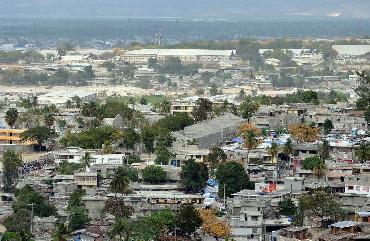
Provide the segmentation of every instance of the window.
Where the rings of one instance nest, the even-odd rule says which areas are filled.
[[[258,221],[258,216],[252,216],[251,219],[253,221]]]
[[[354,190],[354,186],[348,186],[348,190]]]

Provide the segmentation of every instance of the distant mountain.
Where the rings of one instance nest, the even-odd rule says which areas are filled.
[[[0,16],[18,16],[48,17],[52,16],[57,17],[121,17],[125,18],[132,17],[164,17],[187,18],[254,18],[299,16],[308,17],[352,17],[370,18],[370,0],[10,0],[0,0]]]

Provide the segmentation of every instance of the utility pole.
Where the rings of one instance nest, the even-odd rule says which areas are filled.
[[[175,241],[177,241],[177,220],[175,217],[175,228],[174,233],[175,237]],[[174,199],[176,207],[176,211],[178,212],[178,206],[176,200],[176,196],[174,196]]]
[[[33,229],[33,225],[34,211],[34,205],[36,204],[32,203],[28,205],[31,206],[31,220],[30,231],[32,235]]]
[[[223,192],[224,206],[226,212],[226,183],[224,183]]]

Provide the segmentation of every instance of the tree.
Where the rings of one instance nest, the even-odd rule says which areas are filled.
[[[151,126],[145,126],[141,131],[141,139],[144,145],[145,151],[148,153],[152,153],[156,150],[154,148],[154,144],[157,134],[157,130]]]
[[[21,231],[25,232],[29,232],[31,223],[31,211],[30,211],[26,209],[21,209],[6,218],[5,219],[3,223],[6,228],[7,231],[17,233]]]
[[[326,119],[323,124],[323,126],[324,134],[326,135],[330,133],[334,127],[334,126],[331,120],[330,119]]]
[[[306,194],[303,194],[299,199],[299,205],[298,209],[303,212],[304,216],[312,220],[319,218],[328,218],[331,220],[340,220],[343,216],[344,212],[339,203],[334,200],[336,200],[334,196],[329,189],[323,188],[318,188],[313,190]]]
[[[327,168],[324,161],[323,161],[318,164],[319,165],[314,166],[313,171],[314,175],[318,178],[318,182],[322,176],[325,175]]]
[[[221,162],[225,162],[227,158],[227,156],[223,150],[219,147],[213,147],[210,151],[206,158],[206,160],[212,170]]]
[[[130,179],[125,170],[123,167],[119,167],[114,171],[110,185],[110,190],[115,193],[130,193],[129,185],[130,181]]]
[[[176,220],[177,226],[179,230],[179,233],[185,235],[190,235],[194,233],[201,225],[202,224],[202,220],[200,216],[198,211],[195,209],[193,205],[189,204],[186,204],[181,206],[177,214]]]
[[[245,171],[243,165],[236,162],[229,162],[224,164],[220,164],[216,172],[216,178],[219,182],[219,195],[221,198],[224,194],[225,189],[225,196],[230,197],[234,193],[236,193],[244,189],[254,189],[254,183],[249,180],[249,176]]]
[[[70,236],[70,231],[67,225],[63,223],[61,223],[55,228],[52,235],[53,241],[68,241],[68,240]]]
[[[82,207],[85,205],[82,202],[82,198],[86,193],[86,191],[84,190],[79,190],[77,189],[71,194],[69,198],[67,210],[72,210],[73,208]]]
[[[216,85],[212,85],[210,91],[210,95],[213,96],[217,95],[218,93],[218,89]]]
[[[241,115],[243,118],[248,120],[249,123],[251,117],[257,112],[259,108],[259,104],[251,98],[247,98],[244,102],[243,101],[239,108]]]
[[[43,143],[52,138],[56,135],[54,131],[44,126],[37,126],[27,130],[21,134],[21,137],[23,141],[36,141],[39,147],[39,150],[41,150],[41,147]]]
[[[295,215],[297,210],[297,206],[295,204],[292,200],[293,199],[288,198],[284,198],[284,199],[278,202],[279,213],[282,215],[287,216],[291,216]]]
[[[367,142],[363,142],[365,143],[360,143],[360,145],[356,148],[355,153],[355,155],[360,162],[363,163],[368,160],[370,160],[370,144]]]
[[[128,219],[124,218],[118,218],[120,219],[116,219],[115,223],[113,224],[109,230],[108,235],[109,233],[110,238],[115,239],[118,235],[118,240],[121,241],[129,241],[130,239],[133,227],[133,224]]]
[[[202,223],[201,227],[202,231],[218,240],[220,238],[224,239],[230,236],[231,232],[230,227],[227,223],[218,219],[214,210],[210,209],[200,209],[199,212],[200,218],[202,219]]]
[[[192,116],[193,116],[196,122],[204,121],[205,120],[209,118],[209,113],[213,112],[212,111],[212,106],[213,106],[212,102],[207,99],[203,98],[199,98],[196,103],[196,105],[193,110]]]
[[[52,125],[53,127],[55,120],[55,118],[53,114],[52,113],[48,113],[44,115],[44,123],[46,127],[51,128]]]
[[[304,159],[303,164],[303,168],[306,170],[312,170],[322,162],[324,161],[318,156],[312,156],[314,157],[309,157]]]
[[[13,211],[16,213],[20,210],[24,209],[28,209],[30,212],[32,209],[31,204],[35,205],[33,207],[34,215],[41,217],[57,216],[57,211],[56,207],[49,202],[42,194],[34,190],[31,186],[27,185],[21,189],[17,190],[16,195],[18,200],[14,202],[12,206]]]
[[[306,124],[294,124],[289,126],[289,133],[299,142],[314,142],[317,140],[318,140],[320,132],[319,128]]]
[[[285,155],[289,158],[287,159],[290,159],[290,155],[294,154],[293,153],[293,144],[290,138],[289,137],[284,145],[283,151],[284,155]]]
[[[82,164],[85,168],[89,168],[92,162],[92,158],[90,153],[88,152],[86,152],[82,158]]]
[[[73,50],[74,49],[73,45],[69,42],[64,42],[62,43],[57,46],[57,50],[59,58],[61,58],[61,57],[66,55],[68,52]]]
[[[74,175],[74,173],[81,171],[83,168],[82,164],[76,163],[70,163],[65,160],[61,162],[57,168],[57,172],[61,175]]]
[[[123,132],[124,144],[125,147],[132,150],[135,148],[135,144],[137,144],[139,142],[140,138],[139,134],[133,129],[132,128],[128,128]]]
[[[322,144],[321,146],[320,144],[319,153],[320,157],[322,160],[326,160],[330,158],[331,147],[330,146],[329,142],[326,140],[324,140]]]
[[[15,123],[17,120],[19,116],[18,110],[14,108],[9,108],[11,109],[8,109],[5,116],[5,120],[10,128],[13,128]]]
[[[3,186],[4,192],[10,192],[14,190],[19,173],[19,169],[23,164],[22,157],[20,153],[17,153],[12,150],[7,150],[3,155],[1,160],[3,168]]]
[[[194,161],[196,160],[191,159],[187,161],[186,161],[185,165],[182,166],[180,175],[181,179],[181,184],[185,192],[196,193],[200,192],[206,185],[207,184],[208,176],[208,170],[207,166],[203,163],[198,163]]]
[[[144,181],[149,183],[152,184],[157,184],[165,182],[167,174],[160,166],[151,165],[151,166],[144,167],[146,168],[142,171],[143,179]]]
[[[87,209],[86,209],[83,207],[76,207],[71,210],[70,219],[70,221],[68,225],[68,228],[72,231],[83,229],[85,226],[90,220],[88,216]]]
[[[156,139],[155,150],[156,156],[155,163],[158,165],[168,165],[170,160],[174,155],[171,153],[170,149],[173,145],[174,139],[171,135],[171,133],[167,131],[166,131],[159,133]]]
[[[132,207],[125,205],[124,199],[116,197],[110,197],[105,203],[105,205],[103,211],[115,216],[116,219],[121,218],[127,218],[133,214],[134,210]]]
[[[271,161],[272,163],[276,163],[276,159],[279,153],[279,147],[277,143],[276,142],[272,142],[271,147],[270,147],[268,152],[269,152],[270,157],[271,155]]]
[[[255,148],[259,145],[259,141],[257,138],[260,134],[261,133],[260,131],[255,125],[251,124],[247,123],[249,124],[242,124],[240,127],[240,134],[242,135],[245,146],[247,149],[247,160],[246,165],[249,165],[249,154],[250,150]]]

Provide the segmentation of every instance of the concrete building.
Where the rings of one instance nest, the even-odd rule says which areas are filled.
[[[274,206],[276,209],[278,201],[279,201],[286,197],[288,193],[282,192],[276,192],[268,194],[259,194],[252,190],[243,190],[232,195],[234,197],[227,199],[227,205],[229,217],[229,223],[231,228],[232,238],[237,241],[248,240],[262,240],[263,237],[267,239],[269,235],[267,233],[280,228],[289,226],[288,219],[278,219],[274,215]]]
[[[206,64],[211,63],[213,64],[228,60],[236,54],[236,50],[217,50],[195,49],[142,49],[138,50],[134,50],[125,52],[122,58],[123,61],[133,64],[147,64],[149,59],[155,59],[161,63],[167,59],[171,57],[177,57],[181,59],[182,63],[190,64],[191,63],[199,63]]]
[[[82,172],[78,173],[75,173],[74,176],[74,180],[77,184],[77,186],[83,188],[81,189],[92,188],[97,187],[98,183],[98,177],[97,173],[87,172]]]
[[[199,149],[209,149],[215,146],[221,145],[232,138],[237,134],[239,126],[246,120],[229,113],[186,127],[184,129],[173,133],[173,135],[176,139],[174,146],[175,149],[179,149],[183,148],[190,143],[194,143]]]

